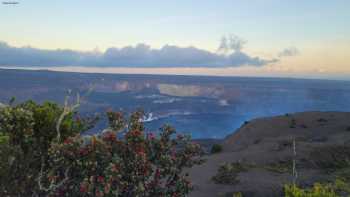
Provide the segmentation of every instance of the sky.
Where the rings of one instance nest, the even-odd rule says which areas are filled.
[[[68,71],[95,72],[174,74],[252,76],[263,76],[350,79],[350,1],[344,0],[321,1],[317,0],[248,0],[225,0],[209,1],[189,0],[163,1],[159,0],[143,1],[130,0],[126,1],[104,0],[97,1],[71,0],[48,1],[44,0],[16,0],[20,3],[15,5],[0,4],[0,67],[8,67],[47,68]]]

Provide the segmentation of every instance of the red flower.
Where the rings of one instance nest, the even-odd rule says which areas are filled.
[[[87,186],[86,183],[81,183],[80,186],[80,192],[85,193],[86,193],[88,189],[87,190]]]
[[[56,180],[56,177],[54,176],[48,176],[48,178],[50,182]]]
[[[99,191],[101,190],[96,190],[95,195],[96,197],[100,197],[104,196],[103,192]]]
[[[104,177],[100,176],[97,177],[97,182],[102,183],[104,182]]]
[[[88,152],[89,151],[85,148],[80,148],[79,153],[79,154],[83,156],[87,154]]]
[[[108,194],[110,192],[111,186],[110,184],[106,184],[104,188],[104,193]]]
[[[148,133],[148,138],[152,140],[156,138],[155,137],[154,133]]]
[[[64,140],[64,144],[70,144],[74,141],[70,138],[68,138]]]
[[[179,194],[178,193],[174,193],[173,192],[172,197],[179,197]]]
[[[112,141],[116,140],[116,136],[114,132],[106,132],[103,136],[103,140],[106,141]]]
[[[155,176],[157,179],[160,178],[160,170],[158,169],[156,169]]]
[[[140,155],[141,156],[145,156],[145,150],[143,146],[138,146],[134,148],[136,149],[135,150],[136,154]]]
[[[130,131],[130,135],[133,137],[137,137],[141,135],[143,133],[141,131],[137,130],[132,130],[134,131]]]
[[[111,171],[114,172],[118,172],[119,169],[117,165],[115,164],[113,164],[111,168]]]

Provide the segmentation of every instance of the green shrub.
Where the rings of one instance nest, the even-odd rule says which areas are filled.
[[[285,197],[332,197],[349,196],[350,194],[350,182],[347,180],[341,178],[337,178],[334,182],[330,183],[323,184],[319,183],[315,183],[313,187],[304,189],[299,187],[295,185],[285,185],[284,188]]]
[[[293,164],[291,159],[287,159],[289,160],[281,160],[277,162],[268,164],[269,165],[264,166],[265,169],[272,172],[279,173],[290,173],[292,172],[292,168]]]
[[[285,150],[286,149],[290,149],[288,150],[292,149],[293,143],[293,141],[291,140],[281,140],[277,142],[277,146],[276,150],[279,151]]]
[[[335,173],[336,177],[337,177],[346,181],[350,183],[350,167],[347,168],[339,169],[335,171]]]
[[[261,139],[255,139],[253,142],[253,144],[258,144],[263,140]]]
[[[317,183],[311,188],[309,189],[302,189],[295,185],[285,185],[284,187],[284,191],[285,197],[339,197],[341,196],[337,195],[332,187],[328,185],[324,185]]]
[[[345,178],[337,178],[334,184],[334,186],[333,186],[338,193],[341,193],[350,195],[350,180]]]
[[[237,192],[233,194],[233,197],[243,197],[243,196],[241,192]]]
[[[239,173],[247,171],[247,167],[242,164],[239,162],[235,162],[231,163],[227,163],[219,167],[217,174],[211,179],[217,184],[228,184],[230,185],[235,184],[239,182],[238,177],[238,175]]]
[[[4,134],[0,133],[0,144],[7,144],[9,139],[9,136]]]
[[[211,153],[213,154],[222,152],[223,148],[221,144],[214,144],[211,149]]]
[[[296,120],[293,118],[292,118],[289,125],[289,128],[296,128]]]
[[[328,120],[323,118],[320,118],[316,121],[320,122],[324,122],[322,123],[328,122]]]

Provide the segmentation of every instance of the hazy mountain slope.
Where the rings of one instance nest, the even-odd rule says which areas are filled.
[[[342,170],[341,167],[346,164],[350,157],[350,113],[332,112],[307,112],[269,118],[255,119],[244,125],[236,132],[226,138],[223,144],[224,150],[222,153],[213,155],[207,157],[207,162],[203,165],[195,168],[190,171],[196,189],[191,196],[218,196],[233,192],[242,192],[248,196],[281,196],[282,189],[283,184],[292,182],[292,178],[290,166],[293,158],[293,151],[292,144],[294,138],[296,140],[297,162],[297,169],[299,174],[298,183],[305,186],[309,185],[316,181],[332,180],[335,174]],[[238,174],[239,183],[232,185],[219,185],[214,183],[211,179],[216,173],[219,166],[226,162],[233,162],[239,161],[248,168],[248,172],[243,172]],[[350,170],[350,166],[347,166],[346,170]],[[330,173],[325,173],[325,170],[330,171]]]

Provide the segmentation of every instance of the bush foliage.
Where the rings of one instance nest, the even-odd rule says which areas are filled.
[[[146,133],[141,120],[143,112],[135,112],[127,118],[120,112],[107,112],[109,127],[98,135],[83,135],[83,132],[93,127],[97,120],[96,118],[80,118],[78,113],[66,109],[56,104],[48,102],[39,104],[30,101],[17,105],[0,108],[0,196],[95,196],[99,197],[118,196],[122,197],[135,196],[184,196],[188,194],[192,187],[187,175],[183,171],[184,169],[202,163],[200,145],[192,143],[189,136],[178,135],[174,136],[175,130],[169,126],[162,127],[160,134]]]
[[[238,177],[239,173],[244,172],[248,170],[246,166],[239,162],[234,162],[230,163],[225,163],[224,165],[220,166],[216,175],[212,177],[212,180],[217,184],[222,184],[233,185],[238,183],[239,181]]]
[[[322,183],[316,183],[312,186],[314,187],[304,189],[292,184],[290,185],[285,185],[284,190],[285,196],[288,197],[332,197],[349,196],[350,194],[350,183],[346,179],[339,177],[333,182],[320,184]]]
[[[327,185],[324,185],[317,183],[311,188],[309,189],[302,189],[298,187],[295,185],[286,185],[284,189],[285,195],[285,197],[339,197],[331,187]]]
[[[222,152],[223,148],[221,144],[215,144],[211,147],[211,151],[209,151],[213,154]]]

